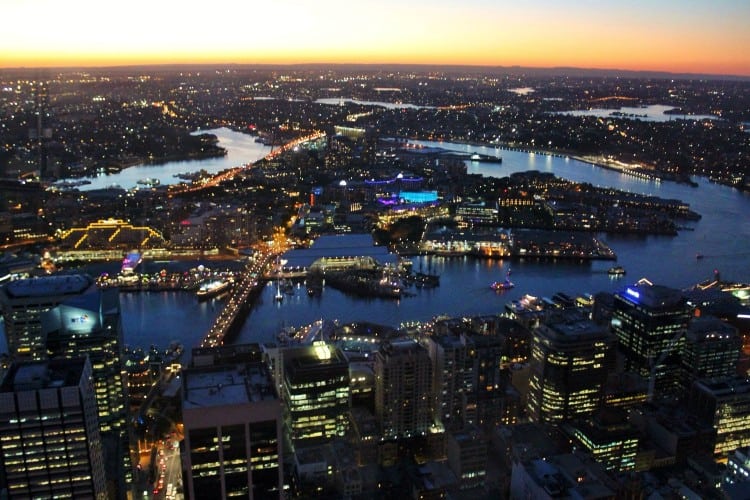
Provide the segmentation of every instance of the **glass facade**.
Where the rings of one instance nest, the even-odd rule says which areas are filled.
[[[657,285],[641,284],[615,294],[613,316],[611,326],[619,341],[619,348],[625,359],[625,370],[638,373],[650,382],[649,397],[672,397],[680,393],[680,353],[684,348],[685,340],[684,336],[690,316],[690,309],[679,291]]]
[[[13,281],[0,287],[0,303],[4,320],[9,353],[19,359],[43,360],[47,358],[46,347],[46,338],[42,330],[41,315],[66,300],[82,293],[94,284],[90,277],[83,275],[61,275],[35,278],[29,278]]]
[[[223,364],[199,366],[187,369],[182,373],[183,387],[182,413],[185,432],[184,482],[186,495],[191,498],[252,498],[257,499],[280,498],[282,494],[281,429],[281,406],[271,378],[265,366],[259,361],[248,361],[247,350],[233,346],[214,358],[215,363],[220,356]]]
[[[0,459],[9,498],[105,498],[104,463],[88,361],[79,359],[66,362],[65,366],[43,362],[13,367],[0,392]],[[36,374],[44,373],[47,379],[36,379],[30,384],[25,374],[32,371]]]
[[[311,348],[290,349],[284,353],[286,358],[284,378],[285,424],[290,438],[295,446],[328,441],[336,437],[343,437],[348,428],[349,397],[350,391],[348,363],[338,349],[324,344],[317,344]]]
[[[729,454],[740,448],[750,446],[750,379],[738,377],[704,380],[695,383],[689,399],[689,405],[693,411],[703,423],[709,425],[714,431],[712,451],[716,459],[726,459]]]
[[[253,498],[274,498],[280,496],[279,487],[279,448],[276,421],[264,421],[250,424],[250,458],[253,492]]]
[[[605,331],[587,320],[573,323],[540,325],[533,335],[531,358],[531,369],[528,405],[529,417],[536,422],[553,423],[593,413],[601,406],[603,395],[603,386],[608,371],[606,359],[611,355],[615,340]]]
[[[195,429],[189,431],[191,471],[194,491],[196,498],[210,498],[216,495],[220,480],[219,476],[221,467],[219,455],[219,445],[220,437],[215,427],[206,429]]]

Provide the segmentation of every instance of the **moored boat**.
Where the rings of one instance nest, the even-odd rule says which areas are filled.
[[[231,285],[230,281],[223,279],[217,279],[202,284],[195,293],[199,300],[205,300],[209,298],[217,296],[228,290]]]
[[[608,269],[607,273],[611,276],[621,276],[626,274],[626,273],[625,269],[621,266],[613,266]]]
[[[138,179],[137,184],[143,185],[149,187],[155,187],[160,185],[160,180],[157,178],[146,178],[142,179]]]

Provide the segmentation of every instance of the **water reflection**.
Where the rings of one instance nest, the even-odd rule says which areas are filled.
[[[270,152],[272,148],[255,141],[256,136],[234,131],[227,128],[219,128],[203,131],[198,131],[193,134],[205,132],[214,134],[218,137],[220,146],[227,150],[227,155],[220,157],[195,160],[174,161],[161,164],[154,164],[140,165],[127,168],[118,173],[85,178],[89,183],[78,188],[83,191],[117,186],[125,189],[129,189],[138,186],[138,181],[144,179],[157,179],[161,185],[177,184],[182,180],[174,176],[178,174],[196,172],[203,170],[211,174],[227,169],[254,162],[262,158]]]

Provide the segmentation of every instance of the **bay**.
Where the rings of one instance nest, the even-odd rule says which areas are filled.
[[[190,160],[172,161],[160,164],[142,164],[126,168],[118,173],[100,175],[82,179],[91,182],[78,187],[82,191],[107,188],[114,185],[126,189],[130,189],[138,186],[138,181],[144,179],[157,179],[161,185],[177,184],[184,181],[174,176],[183,173],[191,173],[203,170],[211,174],[257,161],[269,153],[272,148],[255,141],[256,136],[236,131],[223,127],[216,129],[195,131],[193,135],[204,133],[210,133],[217,136],[220,146],[226,149],[227,154],[220,157]]]
[[[605,261],[582,262],[523,260],[479,260],[471,258],[414,257],[414,268],[440,274],[440,287],[413,291],[415,296],[394,300],[355,298],[326,286],[320,297],[308,297],[303,285],[281,302],[274,301],[275,289],[271,284],[262,291],[234,342],[260,342],[274,340],[280,328],[305,325],[322,318],[344,322],[369,321],[395,326],[403,322],[424,321],[443,314],[455,317],[501,313],[507,302],[527,294],[551,297],[556,291],[573,295],[619,290],[643,277],[662,285],[684,288],[711,277],[717,269],[726,280],[750,282],[750,194],[698,178],[698,188],[675,183],[644,180],[564,157],[514,151],[494,147],[417,140],[419,144],[462,152],[502,156],[502,164],[467,162],[469,173],[500,177],[528,170],[548,172],[567,179],[639,193],[683,200],[703,216],[700,221],[684,224],[691,228],[674,237],[658,236],[596,235],[616,251],[619,264],[626,268],[627,276],[612,280],[606,271],[613,263]],[[194,294],[186,292],[121,294],[125,343],[133,346],[166,345],[173,340],[180,340],[188,348],[196,346],[223,306],[222,298],[199,303]],[[207,131],[217,134],[236,164],[251,162],[258,157],[240,155],[257,149],[253,136],[221,129]],[[510,266],[515,288],[499,293],[488,288],[491,282],[502,279]],[[150,178],[175,169],[173,164],[148,166]],[[217,266],[216,262],[196,262],[189,265]],[[185,171],[185,162],[180,162],[176,170]],[[145,262],[148,267],[168,264]],[[198,162],[186,162],[200,169]],[[695,259],[698,252],[704,257]]]
[[[538,296],[550,296],[558,292],[577,295],[602,291],[614,292],[644,277],[656,283],[677,288],[686,288],[711,277],[717,269],[725,279],[750,282],[750,218],[750,197],[747,193],[699,179],[697,188],[675,183],[645,180],[565,157],[506,150],[494,147],[415,140],[418,144],[461,152],[503,156],[502,164],[467,162],[469,173],[500,177],[528,170],[550,172],[561,177],[598,186],[609,186],[636,193],[684,200],[704,216],[700,221],[684,224],[692,230],[683,230],[677,237],[596,234],[618,254],[618,263],[627,269],[626,277],[613,279],[606,273],[612,262],[602,261],[584,262],[524,260],[480,260],[468,258],[415,257],[414,267],[440,274],[440,287],[418,290],[415,296],[395,301],[351,297],[327,287],[320,298],[308,298],[303,288],[281,302],[274,301],[275,290],[271,284],[261,294],[236,342],[270,341],[281,328],[306,324],[321,318],[343,321],[371,321],[396,326],[404,322],[425,321],[442,314],[458,317],[500,313],[507,302],[528,293]],[[510,266],[515,289],[498,293],[489,288],[490,282],[503,279]],[[699,252],[704,258],[695,258]]]
[[[638,120],[658,122],[664,122],[678,119],[701,120],[705,119],[716,120],[720,118],[715,115],[700,115],[678,114],[666,113],[676,108],[668,105],[653,104],[653,105],[634,107],[621,107],[616,109],[602,108],[593,108],[581,110],[563,111],[558,113],[573,116],[591,116],[605,118],[633,119]]]

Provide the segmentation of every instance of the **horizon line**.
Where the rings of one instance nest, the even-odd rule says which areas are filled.
[[[684,78],[701,78],[709,77],[713,79],[727,78],[732,79],[750,80],[750,74],[724,73],[707,73],[683,71],[674,71],[654,69],[636,69],[608,68],[573,66],[539,66],[476,64],[444,63],[413,63],[395,62],[391,63],[325,62],[281,62],[277,63],[269,62],[246,63],[224,62],[180,62],[176,63],[160,62],[146,62],[142,63],[114,64],[110,65],[82,64],[78,65],[72,64],[41,66],[14,66],[0,67],[0,73],[7,71],[76,70],[108,70],[135,68],[148,68],[209,67],[213,68],[220,67],[274,68],[293,67],[353,67],[373,69],[379,68],[386,69],[395,67],[408,68],[427,68],[459,70],[464,68],[478,70],[513,70],[543,72],[561,72],[572,71],[596,73],[623,74],[674,76]]]

